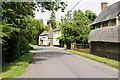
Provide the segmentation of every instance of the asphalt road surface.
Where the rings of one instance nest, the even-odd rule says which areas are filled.
[[[75,55],[69,52],[67,52],[62,49],[55,48],[51,47],[45,47],[35,46],[33,47],[37,50],[32,51],[35,53],[35,57],[33,59],[31,64],[29,65],[24,74],[16,78],[118,78],[118,70],[114,68],[112,68],[103,64],[90,60],[86,58],[81,57],[77,55]]]

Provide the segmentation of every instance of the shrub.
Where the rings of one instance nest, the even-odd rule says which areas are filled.
[[[30,48],[29,43],[24,37],[20,36],[20,41],[21,39],[20,44],[20,54],[22,55],[29,52]]]
[[[7,62],[11,62],[17,59],[17,58],[25,53],[28,53],[29,51],[29,44],[27,40],[22,36],[16,33],[17,34],[13,34],[11,37],[11,38],[8,39],[7,37],[5,44],[4,42],[3,47],[3,51],[2,49],[3,53],[3,61]]]

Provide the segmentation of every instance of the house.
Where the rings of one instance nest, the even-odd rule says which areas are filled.
[[[51,24],[49,23],[50,30],[49,31],[45,31],[40,34],[39,37],[39,45],[44,45],[53,46],[53,32]]]
[[[53,45],[56,46],[60,47],[64,47],[64,42],[62,41],[58,41],[60,40],[56,39],[62,35],[61,31],[61,27],[60,26],[58,27],[57,28],[53,30]]]
[[[46,31],[42,32],[39,36],[39,45],[45,45],[52,46],[53,44],[53,31],[51,29],[50,31]]]
[[[116,60],[120,60],[119,56],[117,55],[120,55],[120,50],[119,52],[120,46],[120,35],[117,34],[120,34],[120,24],[119,26],[120,18],[120,9],[117,8],[120,6],[120,1],[118,2],[117,2],[109,6],[105,7],[107,4],[108,3],[104,3],[100,4],[102,5],[101,9],[103,9],[99,15],[96,19],[92,24],[92,26],[93,26],[95,30],[93,30],[90,32],[88,41],[90,45],[91,53],[92,54],[103,57]]]
[[[99,15],[91,25],[92,27],[93,25],[94,29],[98,28],[107,27],[114,26],[118,26],[118,25],[120,22],[120,17],[117,16],[120,11],[119,5],[120,7],[120,1],[118,2],[117,2],[109,6],[106,6],[109,4],[105,2],[103,3],[101,3],[101,13]]]

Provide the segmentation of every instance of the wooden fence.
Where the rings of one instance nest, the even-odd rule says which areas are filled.
[[[75,48],[82,49],[88,49],[89,48],[89,44],[76,44]]]

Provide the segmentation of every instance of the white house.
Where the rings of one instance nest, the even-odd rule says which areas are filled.
[[[45,45],[52,46],[53,44],[53,31],[51,29],[50,31],[46,31],[42,32],[39,36],[39,45]]]
[[[61,36],[62,32],[61,34],[61,27],[57,27],[57,28],[53,30],[53,45],[56,46],[60,46],[61,44],[62,43],[58,40],[56,39]]]

